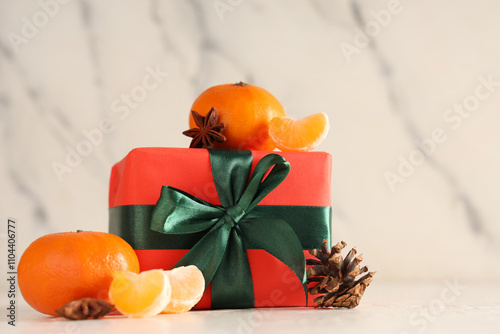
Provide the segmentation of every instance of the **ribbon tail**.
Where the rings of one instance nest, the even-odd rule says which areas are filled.
[[[247,249],[263,249],[281,261],[293,271],[303,286],[306,304],[308,295],[307,291],[305,259],[302,246],[293,229],[283,220],[279,218],[252,212],[240,221],[239,226],[244,237],[244,242]],[[285,240],[288,242],[279,242],[279,240]]]
[[[246,250],[244,247],[238,228],[232,228],[226,251],[223,257],[219,269],[212,280],[212,294],[211,307],[214,309],[229,308],[253,308],[255,304],[253,282],[250,267]]]
[[[218,224],[211,229],[206,235],[197,242],[195,246],[176,263],[173,267],[174,268],[182,266],[194,265],[202,271],[205,281],[205,289],[210,284],[219,268],[220,265],[226,251],[231,231],[231,227],[227,225],[222,225]]]

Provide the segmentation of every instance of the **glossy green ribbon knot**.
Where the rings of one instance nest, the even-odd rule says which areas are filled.
[[[160,198],[152,214],[151,230],[167,234],[189,234],[203,231],[207,232],[175,266],[196,265],[203,273],[206,284],[212,283],[212,308],[243,308],[254,307],[254,290],[246,249],[263,249],[281,261],[294,271],[306,290],[305,263],[302,245],[290,225],[282,219],[254,210],[259,202],[281,183],[287,176],[290,170],[290,164],[279,154],[270,154],[261,159],[249,179],[252,163],[252,155],[250,151],[221,150],[209,150],[212,174],[221,205],[213,205],[178,189],[163,185]],[[269,174],[265,173],[272,167]]]

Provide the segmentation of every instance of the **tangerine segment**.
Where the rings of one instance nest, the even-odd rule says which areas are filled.
[[[162,269],[148,270],[138,274],[132,272],[124,271],[116,272],[113,276],[113,280],[109,292],[109,296],[112,303],[114,303],[117,310],[128,317],[138,318],[154,316],[160,313],[170,302],[171,288],[169,280]]]
[[[168,277],[172,287],[172,293],[170,302],[162,312],[163,313],[183,313],[192,309],[200,300],[205,290],[205,281],[202,272],[194,265],[184,267],[180,267],[164,272]]]
[[[325,139],[329,129],[329,123],[328,116],[324,113],[317,113],[301,119],[294,119],[287,117],[274,117],[269,126],[269,134],[275,146],[282,151],[288,151],[305,152],[313,150],[317,146]]]

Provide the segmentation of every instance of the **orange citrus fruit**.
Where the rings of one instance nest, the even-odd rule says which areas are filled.
[[[168,276],[172,287],[172,293],[170,302],[163,311],[162,313],[183,313],[192,309],[200,300],[205,290],[205,281],[202,273],[194,264],[189,266],[176,268],[164,273]]]
[[[111,301],[119,312],[129,317],[138,318],[154,316],[158,314],[166,307],[170,300],[171,294],[171,286],[168,278],[162,269],[155,269],[153,270],[145,271],[138,274],[131,272],[123,271],[115,273],[109,291],[109,296]]]
[[[212,87],[203,92],[194,102],[191,109],[204,116],[209,112],[212,107],[216,108],[219,114],[219,122],[225,124],[226,130],[222,133],[226,138],[225,143],[215,143],[214,148],[221,148],[264,150],[274,150],[274,146],[269,135],[268,126],[272,119],[279,116],[286,116],[285,110],[279,101],[270,93],[264,89],[256,86],[240,82],[235,84],[225,84]],[[191,114],[190,113],[189,120],[190,128],[197,127]]]
[[[301,119],[296,120],[288,117],[277,117],[272,120],[269,126],[269,134],[275,146],[282,151],[291,151],[304,152],[311,151],[325,139],[329,129],[329,123],[328,116],[324,113],[317,113]]]
[[[103,232],[77,231],[79,232],[56,233],[43,236],[31,243],[21,257],[18,268],[18,280],[20,291],[26,302],[39,312],[50,315],[56,315],[55,310],[69,302],[85,297],[101,299],[109,301],[108,292],[112,279],[113,273],[123,270],[139,272],[139,263],[136,254],[130,245],[118,236]]]

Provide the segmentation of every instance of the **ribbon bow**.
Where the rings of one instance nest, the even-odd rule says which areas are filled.
[[[291,268],[305,288],[305,261],[302,246],[293,229],[282,219],[254,210],[259,202],[282,182],[287,176],[290,170],[290,164],[279,154],[270,154],[261,159],[249,179],[252,163],[252,155],[250,151],[221,150],[209,150],[212,174],[221,205],[213,205],[178,189],[168,186],[162,186],[161,195],[152,214],[151,230],[167,234],[188,234],[205,231],[204,235],[174,267],[195,264],[203,273],[206,284],[212,283],[212,308],[245,308],[254,306],[254,295],[252,279],[246,249],[263,249]],[[265,177],[266,173],[272,166],[270,173]]]

